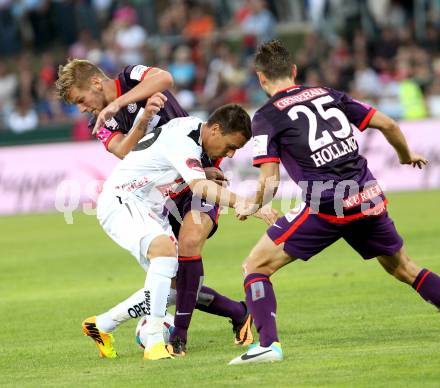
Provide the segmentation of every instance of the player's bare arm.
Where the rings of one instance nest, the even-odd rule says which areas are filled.
[[[258,184],[258,190],[256,194],[255,198],[253,202],[262,206],[268,204],[275,196],[277,192],[279,186],[280,178],[279,163],[269,162],[270,163],[265,163],[260,166],[260,172]]]
[[[241,206],[236,208],[236,215],[239,220],[246,220],[248,215],[253,215],[264,220],[267,224],[273,224],[278,216],[278,213],[272,208],[262,208],[271,201],[275,196],[279,186],[280,179],[279,164],[274,162],[268,162],[270,163],[265,163],[260,166],[260,173],[258,183],[258,187],[254,198],[246,200],[248,201],[246,202],[253,205],[246,208]]]
[[[244,202],[247,200],[239,196],[218,184],[213,181],[206,179],[194,179],[189,183],[189,187],[190,187],[194,195],[204,199],[209,202],[217,204],[221,206],[226,206],[231,208],[235,208],[236,204],[240,202]]]
[[[369,122],[369,127],[375,128],[381,131],[387,140],[394,148],[399,158],[401,164],[410,164],[415,167],[421,168],[428,163],[427,159],[421,155],[416,154],[411,152],[404,135],[399,126],[395,121],[386,115],[378,111],[376,111]]]
[[[145,134],[147,128],[150,120],[153,116],[157,114],[164,105],[166,101],[166,97],[161,93],[156,93],[151,97],[149,98],[145,107],[143,114],[135,125],[126,136],[122,133],[114,136],[110,141],[108,145],[108,151],[112,153],[119,158],[122,159],[127,155]]]
[[[97,117],[96,123],[92,133],[95,134],[99,128],[107,120],[111,119],[121,108],[126,106],[131,103],[148,98],[154,94],[170,88],[173,86],[173,79],[170,73],[164,70],[157,68],[151,68],[140,83],[130,90],[114,100],[101,111]]]
[[[198,179],[190,182],[189,185],[194,195],[204,199],[209,202],[217,204],[221,206],[226,206],[235,209],[237,216],[246,213],[246,215],[243,219],[247,218],[247,216],[252,215],[263,220],[270,225],[274,223],[278,217],[278,212],[271,208],[263,210],[259,209],[259,205],[253,202],[252,200],[239,196],[211,180],[206,179]]]

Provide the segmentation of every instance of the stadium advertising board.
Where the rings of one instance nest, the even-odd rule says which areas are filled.
[[[101,144],[97,142],[86,142],[82,143],[65,143],[25,146],[5,147],[0,150],[0,191],[2,198],[0,205],[0,214],[9,214],[54,211],[69,212],[77,210],[92,214],[100,186],[118,161],[113,155],[104,151]],[[440,137],[438,130],[440,120],[427,120],[419,122],[403,122],[401,126],[413,151],[425,155],[431,163],[422,171],[406,166],[400,166],[394,152],[379,132],[375,130],[367,130],[356,135],[359,143],[361,153],[367,157],[370,168],[378,179],[383,189],[388,191],[411,190],[420,190],[440,188]],[[231,182],[231,189],[245,195],[255,188],[258,170],[251,165],[251,152],[252,146],[249,142],[243,149],[237,151],[233,159],[224,161],[222,165]],[[279,194],[285,199],[297,195],[298,188],[291,183],[280,186]]]

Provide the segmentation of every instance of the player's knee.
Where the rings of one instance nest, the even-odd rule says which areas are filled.
[[[178,265],[178,261],[176,257],[157,257],[153,259],[152,258],[149,266],[148,273],[154,273],[168,278],[172,278],[176,276]]]
[[[162,235],[155,238],[150,244],[148,248],[147,256],[149,259],[153,259],[157,257],[177,257],[176,247],[169,237],[170,236]]]
[[[244,276],[253,273],[260,273],[264,274],[268,276],[272,275],[276,271],[271,267],[270,262],[263,257],[255,254],[250,254],[245,260],[242,265],[242,268]]]
[[[205,240],[200,233],[195,230],[179,234],[179,253],[185,255],[199,255],[203,246],[204,240]]]

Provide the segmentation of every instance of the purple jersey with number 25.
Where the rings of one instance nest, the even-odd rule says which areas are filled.
[[[302,189],[306,204],[315,210],[328,214],[335,214],[335,192],[342,192],[339,199],[344,208],[343,215],[355,214],[360,209],[360,202],[369,203],[372,207],[385,200],[383,193],[367,166],[367,160],[358,153],[358,146],[353,133],[354,130],[364,131],[376,110],[370,106],[350,98],[345,93],[324,87],[294,86],[280,91],[270,98],[265,105],[256,112],[252,121],[252,129],[254,142],[253,153],[253,164],[257,166],[269,162],[282,163],[292,180],[299,184]],[[350,203],[350,197],[353,193],[349,186],[345,187],[345,182],[357,183],[359,191],[368,190],[369,200]],[[318,198],[312,198],[312,193],[318,181],[325,184]],[[314,206],[315,200],[319,201],[319,209]]]

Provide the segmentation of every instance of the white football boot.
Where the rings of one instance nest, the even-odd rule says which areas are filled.
[[[248,351],[240,356],[235,358],[229,362],[229,365],[234,365],[250,363],[274,362],[283,360],[283,353],[279,342],[274,342],[268,347],[263,347],[258,344],[250,346]]]

